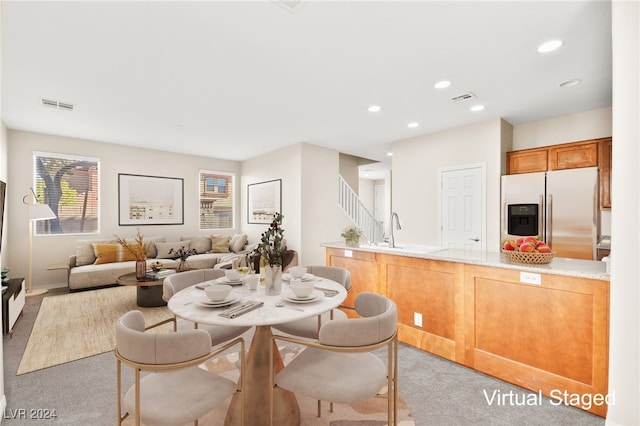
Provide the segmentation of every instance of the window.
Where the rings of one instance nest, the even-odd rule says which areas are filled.
[[[234,226],[234,208],[233,191],[235,178],[235,174],[230,173],[207,171],[200,171],[199,187],[200,185],[200,229],[232,229]]]
[[[35,235],[64,234],[87,234],[99,232],[99,159],[59,154],[41,153],[34,153],[34,188],[39,202],[48,204],[57,216],[55,219],[36,221]]]

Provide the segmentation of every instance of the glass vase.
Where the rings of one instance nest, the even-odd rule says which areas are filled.
[[[282,271],[282,266],[278,265],[267,265],[262,268],[264,272],[265,280],[265,294],[270,295],[278,295],[281,293],[282,283],[281,279]]]
[[[147,268],[146,261],[144,260],[137,260],[135,266],[136,279],[139,281],[144,281],[146,277],[146,272]]]
[[[181,272],[188,271],[190,268],[188,262],[185,260],[178,260],[178,263],[176,268],[176,272]]]

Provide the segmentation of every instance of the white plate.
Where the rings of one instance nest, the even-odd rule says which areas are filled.
[[[309,297],[305,298],[299,298],[290,290],[288,290],[283,297],[284,300],[294,303],[308,303],[313,302],[324,296],[323,292],[319,290],[313,290]]]
[[[305,273],[301,280],[304,281],[313,281],[315,278],[315,276],[309,273]],[[289,281],[293,278],[291,274],[289,273],[283,273],[282,276],[282,280],[285,281]]]
[[[215,280],[214,279],[215,283],[219,284],[236,285],[242,285],[244,281],[244,280],[241,279],[237,280],[231,280],[226,277],[222,277]]]
[[[206,307],[222,307],[230,305],[235,303],[241,299],[237,296],[229,296],[225,300],[217,302],[218,301],[213,301],[207,298],[203,298],[196,300],[197,304]]]

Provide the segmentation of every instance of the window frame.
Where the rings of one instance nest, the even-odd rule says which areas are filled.
[[[198,173],[198,229],[201,231],[229,231],[235,229],[236,223],[236,210],[237,206],[236,195],[236,180],[237,174],[233,172],[222,171],[218,170],[200,169]],[[202,218],[205,213],[204,211],[203,202],[212,202],[213,201],[231,197],[229,218],[230,216],[230,223],[229,227],[202,227],[207,223]],[[225,178],[226,197],[221,193],[206,191],[207,185],[205,181],[207,177],[214,179]],[[214,182],[214,189],[219,187],[219,181]]]
[[[36,221],[34,228],[34,236],[44,236],[42,237],[57,236],[88,235],[96,235],[100,234],[101,224],[101,205],[100,201],[101,188],[100,181],[101,159],[97,157],[93,157],[71,154],[36,151],[32,151],[32,176],[33,188],[36,194],[41,194],[38,185],[38,181],[43,181],[38,172],[37,158],[50,158],[62,160],[80,162],[85,161],[95,163],[96,170],[95,175],[95,189],[96,193],[95,200],[95,217],[96,225],[94,230],[83,232],[75,230],[72,232],[51,232],[51,230],[45,232],[41,231],[43,226],[49,228],[50,220]],[[60,210],[61,204],[56,210],[52,209],[57,216],[60,214]],[[40,197],[37,202],[44,202],[51,207],[51,205]],[[29,193],[29,199],[33,202],[35,202],[33,195]]]

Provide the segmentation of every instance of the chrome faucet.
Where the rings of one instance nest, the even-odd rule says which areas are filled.
[[[393,233],[394,227],[394,216],[396,220],[396,227],[397,231],[402,229],[400,223],[399,218],[396,212],[392,212],[390,222],[390,230],[389,247],[394,248],[395,248],[394,231]]]

